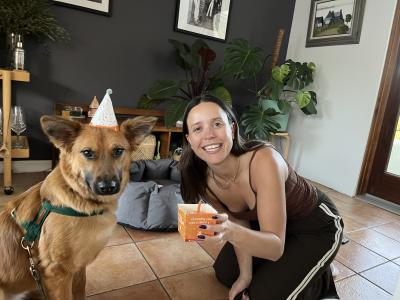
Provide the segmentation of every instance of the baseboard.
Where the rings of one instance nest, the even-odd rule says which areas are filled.
[[[29,173],[46,171],[51,169],[52,161],[50,160],[22,160],[20,161],[12,161],[12,172],[15,173]],[[1,160],[0,165],[0,173],[3,174],[3,163]]]
[[[363,194],[361,195],[357,195],[356,198],[368,203],[376,206],[396,214],[400,215],[400,205],[391,202],[369,194]]]

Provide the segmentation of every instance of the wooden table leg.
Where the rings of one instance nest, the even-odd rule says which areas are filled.
[[[3,145],[2,150],[3,148],[3,163],[4,185],[4,190],[12,187],[12,169],[11,162],[12,164],[11,149],[11,140],[10,117],[11,95],[11,75],[10,71],[2,71],[3,86]]]

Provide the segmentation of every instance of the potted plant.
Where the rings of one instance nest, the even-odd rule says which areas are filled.
[[[138,103],[138,107],[148,109],[156,106],[163,102],[168,102],[165,119],[165,124],[168,128],[174,126],[179,119],[183,116],[184,110],[189,100],[205,93],[214,95],[231,104],[231,97],[229,92],[224,86],[222,78],[222,73],[217,72],[211,76],[210,66],[215,61],[216,55],[214,51],[201,39],[197,39],[191,46],[176,40],[170,39],[169,41],[175,49],[175,56],[177,65],[185,72],[185,78],[181,80],[156,80],[151,86],[146,94],[142,96]]]
[[[45,0],[0,0],[0,35],[6,40],[8,51],[13,51],[13,43],[17,39],[21,39],[24,37],[32,37],[42,43],[61,41],[65,42],[69,40],[69,34],[58,22],[52,13],[49,8],[53,1]]]
[[[237,79],[253,79],[254,87],[250,91],[255,95],[258,100],[256,104],[250,105],[246,111],[241,115],[241,125],[243,126],[245,134],[250,137],[264,140],[268,139],[271,132],[282,131],[286,130],[289,114],[292,108],[296,106],[302,110],[304,114],[308,115],[317,113],[316,107],[317,101],[316,93],[305,89],[309,84],[313,82],[315,67],[314,63],[306,63],[296,62],[289,59],[281,65],[273,68],[269,77],[264,84],[259,85],[260,76],[266,61],[269,56],[264,56],[261,48],[252,46],[249,42],[243,39],[237,39],[232,41],[225,51],[225,62],[223,68],[225,73],[230,75]]]

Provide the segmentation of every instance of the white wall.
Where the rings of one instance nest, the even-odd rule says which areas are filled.
[[[317,67],[314,84],[311,88],[317,92],[318,98],[318,115],[305,118],[300,110],[291,114],[288,130],[293,139],[289,159],[294,168],[303,176],[351,196],[355,195],[360,172],[380,83],[396,4],[396,0],[366,0],[360,43],[356,44],[306,48],[305,47],[311,0],[297,0],[294,13],[288,48],[287,57],[299,61],[313,61]]]

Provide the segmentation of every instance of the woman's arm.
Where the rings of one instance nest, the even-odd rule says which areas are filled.
[[[281,257],[284,249],[286,225],[286,213],[285,182],[288,175],[288,171],[286,163],[280,155],[274,149],[266,148],[258,151],[253,160],[250,171],[252,180],[253,187],[257,193],[257,213],[260,226],[260,231],[255,231],[234,222],[231,222],[226,215],[219,215],[220,224],[216,225],[208,225],[208,229],[220,233],[211,239],[219,239],[231,242],[237,248],[249,255],[275,261]]]
[[[229,300],[233,299],[241,292],[250,285],[252,278],[253,265],[252,256],[238,247],[234,246],[235,253],[237,258],[240,273],[238,278],[232,286],[229,292]],[[215,197],[210,194],[207,197],[210,203],[220,214],[219,216],[220,218],[218,222],[223,222],[221,218],[226,216],[227,220],[229,212],[221,205]],[[239,226],[246,228],[250,228],[250,225],[248,221],[240,220],[234,218],[233,216],[229,215],[229,219]],[[211,242],[213,238],[211,239],[205,239]],[[219,239],[219,242],[224,242],[223,240]]]

